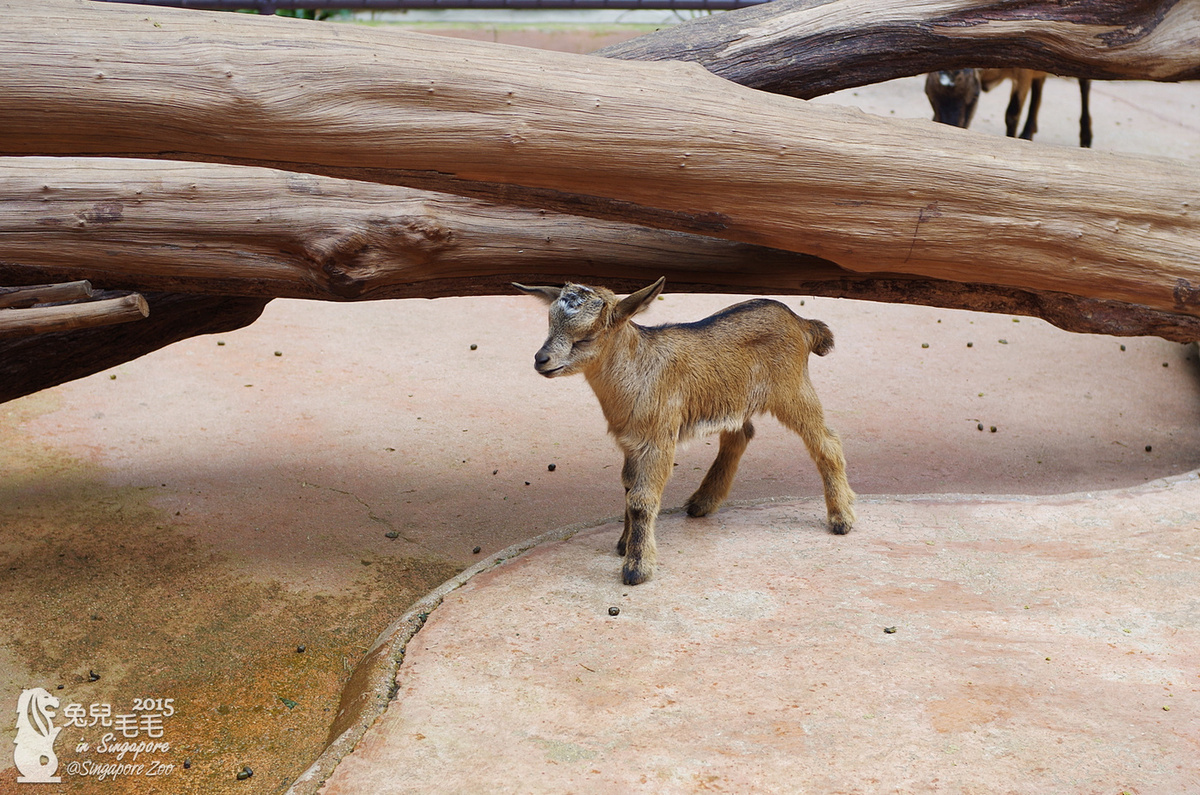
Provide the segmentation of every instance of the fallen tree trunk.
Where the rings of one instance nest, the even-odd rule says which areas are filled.
[[[718,76],[753,88],[807,99],[840,90],[937,70],[978,67],[1017,67],[1047,71],[1059,75],[1111,80],[1130,79],[1169,81],[1200,79],[1200,5],[1192,0],[1101,0],[1065,3],[1016,3],[1007,1],[949,0],[920,3],[865,0],[776,0],[759,5],[697,19],[602,49],[597,55],[632,60],[680,60],[697,62]]]
[[[487,203],[453,195],[250,167],[127,159],[27,157],[0,160],[0,283],[86,279],[105,287],[189,293],[347,300],[512,293],[511,281],[601,280],[615,287],[639,287],[665,274],[673,291],[826,295],[1038,316],[1069,330],[1120,335],[1156,334],[1179,341],[1200,339],[1200,318],[1119,303],[976,284],[969,285],[890,273],[855,273],[815,257],[713,238]]]
[[[144,11],[49,0],[10,8],[0,48],[0,149],[10,152],[146,155],[255,163],[435,188],[709,235],[819,256],[851,270],[1004,286],[1140,304],[1167,312],[1200,314],[1200,217],[1192,210],[1200,168],[1191,164],[1043,147],[923,123],[890,121],[741,89],[690,65],[636,64],[375,30],[161,9],[148,17]]]
[[[178,292],[338,300],[360,300],[512,292],[510,281],[571,278],[646,280],[670,272],[672,282],[756,292],[845,277],[850,273],[819,258],[707,237],[491,203],[449,194],[252,167],[132,159],[15,157],[0,160],[0,284],[87,279],[103,287]]]

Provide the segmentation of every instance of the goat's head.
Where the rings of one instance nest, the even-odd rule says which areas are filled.
[[[663,276],[657,282],[620,300],[609,289],[569,283],[561,287],[513,285],[519,289],[538,297],[549,304],[549,335],[535,355],[535,369],[546,378],[579,373],[598,356],[606,337],[627,320],[642,310],[661,293],[666,280]]]
[[[981,90],[980,76],[978,69],[960,69],[932,72],[927,75],[925,90],[934,112],[934,121],[964,128],[969,126],[976,108]]]

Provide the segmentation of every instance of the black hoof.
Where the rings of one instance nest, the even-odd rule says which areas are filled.
[[[638,585],[650,579],[653,572],[653,567],[645,565],[641,560],[636,562],[627,560],[624,565],[622,571],[622,579],[624,584],[629,586]]]
[[[829,522],[830,530],[833,534],[844,535],[848,533],[852,528],[852,524],[839,516],[838,518],[830,518]]]

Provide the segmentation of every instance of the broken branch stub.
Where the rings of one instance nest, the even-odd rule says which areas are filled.
[[[29,336],[53,332],[60,332],[140,320],[148,316],[149,308],[145,300],[141,295],[135,293],[117,298],[49,306],[37,306],[29,308],[10,308],[0,309],[0,337]]]

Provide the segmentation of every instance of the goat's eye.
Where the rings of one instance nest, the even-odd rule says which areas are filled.
[[[572,346],[572,349],[575,350],[583,349],[589,346],[594,340],[591,338],[588,338],[575,341]]]

